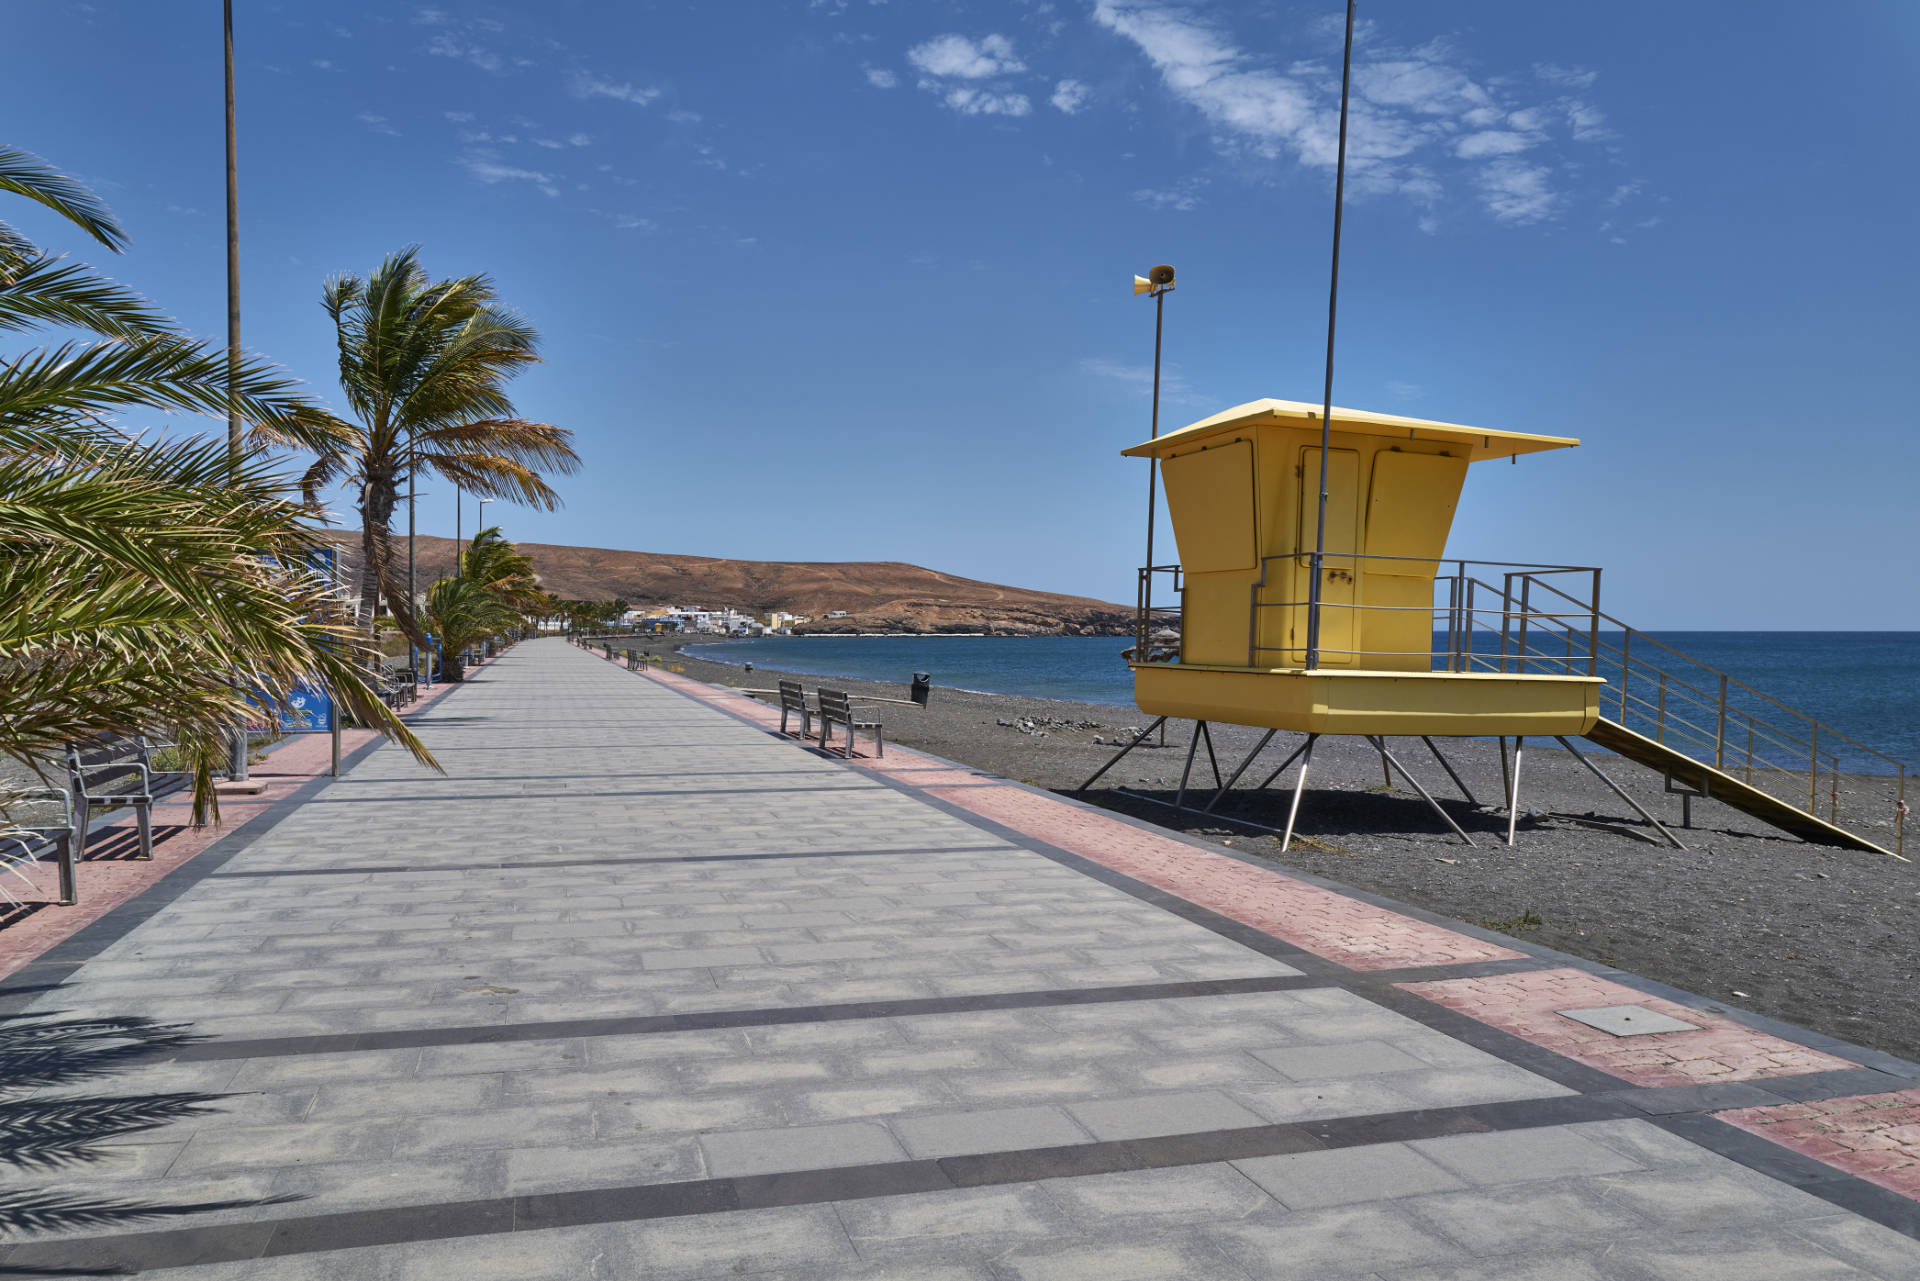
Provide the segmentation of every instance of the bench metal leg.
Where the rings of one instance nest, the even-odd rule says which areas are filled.
[[[152,822],[151,817],[151,802],[134,805],[138,830],[139,859],[149,861],[153,858]]]
[[[74,845],[74,833],[70,831],[58,838],[58,865],[60,896],[58,905],[67,906],[77,905],[77,882]]]

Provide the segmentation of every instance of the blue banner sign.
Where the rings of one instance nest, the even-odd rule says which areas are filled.
[[[293,687],[284,700],[266,699],[257,691],[247,696],[253,711],[248,718],[250,730],[263,731],[277,727],[281,734],[331,732],[335,725],[336,709],[330,694],[317,686],[300,684]],[[305,570],[327,584],[335,581],[336,553],[333,548],[309,548],[304,556]],[[264,559],[273,564],[276,558],[268,554]],[[263,708],[263,703],[270,705],[271,709]]]

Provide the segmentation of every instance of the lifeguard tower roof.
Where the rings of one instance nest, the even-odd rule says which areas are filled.
[[[1579,445],[1578,439],[1489,429],[1335,406],[1332,411],[1333,430],[1355,435],[1444,442],[1467,447],[1470,462]],[[1122,451],[1126,456],[1163,458],[1174,452],[1182,452],[1214,436],[1263,425],[1318,429],[1322,406],[1302,402],[1265,398],[1230,408],[1180,429]]]

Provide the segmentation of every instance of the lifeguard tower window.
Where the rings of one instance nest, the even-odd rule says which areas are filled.
[[[1375,456],[1367,522],[1367,545],[1371,556],[1406,560],[1382,559],[1369,561],[1370,573],[1433,579],[1452,522],[1468,465],[1467,459],[1436,454],[1384,451]]]
[[[1180,561],[1188,574],[1252,570],[1256,561],[1256,536],[1253,449],[1251,441],[1243,439],[1164,460],[1162,471],[1169,512],[1174,523]]]

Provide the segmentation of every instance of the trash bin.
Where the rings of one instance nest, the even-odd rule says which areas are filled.
[[[930,696],[931,678],[929,673],[921,672],[913,672],[910,690],[911,701],[922,707],[927,707]]]

